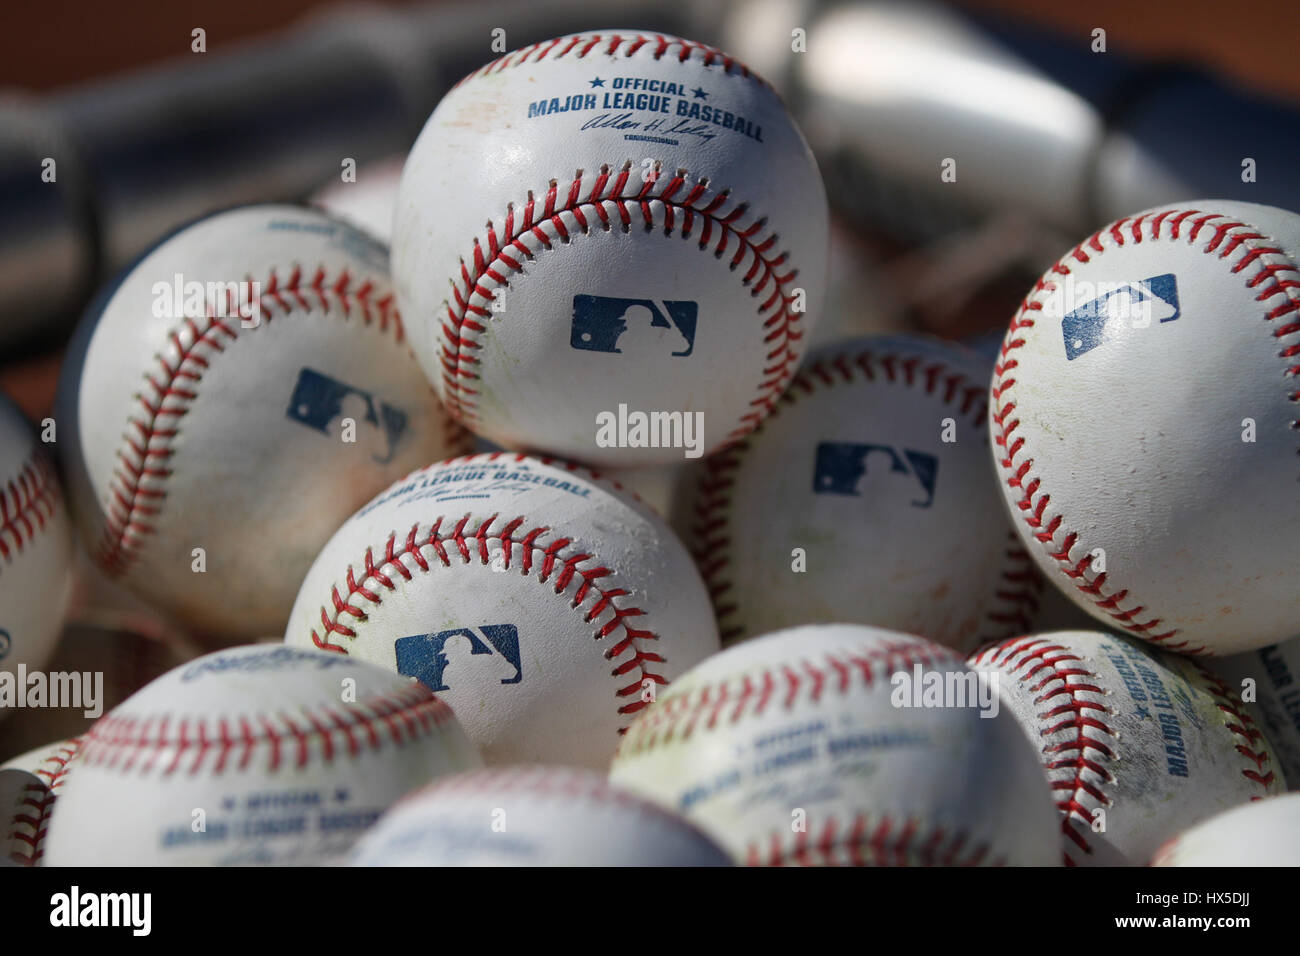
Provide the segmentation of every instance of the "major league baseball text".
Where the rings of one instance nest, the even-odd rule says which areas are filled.
[[[177,668],[145,687],[103,718],[87,734],[50,819],[45,855],[50,865],[154,865],[319,864],[343,861],[357,838],[395,799],[441,775],[476,768],[482,763],[448,707],[417,683],[362,662],[315,650],[253,644],[211,654]],[[94,826],[108,816],[112,826]]]
[[[1195,660],[1157,649],[1136,639],[1098,632],[1059,632],[991,644],[970,656],[972,667],[999,672],[1004,706],[1038,745],[1060,813],[1061,844],[1066,862],[1072,865],[1145,865],[1165,840],[1217,811],[1286,789],[1265,736],[1254,723],[1231,688]]]
[[[364,507],[338,530],[304,579],[285,637],[287,643],[355,656],[418,679],[450,704],[489,763],[554,762],[605,768],[631,716],[651,703],[664,685],[719,648],[716,627],[705,589],[689,555],[660,517],[614,483],[580,467],[514,455],[492,453],[442,462],[409,475]]]
[[[976,706],[916,706],[895,677],[951,671],[974,678],[956,654],[924,639],[862,626],[803,626],[748,640],[705,661],[675,683],[631,725],[614,759],[611,780],[685,815],[725,846],[739,863],[760,864],[1052,865],[1056,860],[1050,835],[1055,827],[1048,788],[1031,749],[1010,715],[982,713]]]
[[[675,413],[704,416],[706,453],[748,432],[768,412],[793,374],[824,295],[828,222],[824,190],[813,156],[775,92],[742,65],[710,47],[672,37],[632,32],[575,34],[512,52],[466,77],[440,103],[410,153],[402,176],[394,222],[394,280],[416,353],[451,413],[494,442],[605,464],[655,464],[682,457],[677,446],[630,441],[614,448],[596,435],[620,405],[636,416]]]

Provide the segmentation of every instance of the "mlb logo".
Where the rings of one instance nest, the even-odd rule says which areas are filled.
[[[494,673],[504,673],[498,682],[502,685],[520,684],[523,679],[518,630],[513,624],[482,625],[477,629],[464,627],[399,638],[394,643],[397,670],[400,674],[416,678],[433,692],[446,691],[463,682],[470,670],[475,658],[483,658],[480,664],[491,668]]]
[[[391,461],[407,426],[407,416],[404,412],[381,401],[377,402],[371,393],[353,387],[320,372],[304,367],[300,372],[286,414],[288,418],[327,435],[331,434],[329,428],[331,422],[346,417],[358,418],[373,427],[383,446],[372,453],[372,459],[381,465]],[[345,415],[345,405],[350,401],[357,403],[356,416]]]
[[[816,446],[813,482],[813,494],[862,497],[861,487],[865,484],[873,454],[884,456],[877,460],[879,464],[887,464],[886,475],[905,476],[911,488],[918,488],[921,496],[910,501],[912,507],[929,508],[934,499],[939,459],[934,455],[909,449],[896,449],[890,445],[862,443],[822,442]]]
[[[1176,321],[1181,313],[1175,274],[1163,274],[1134,282],[1121,283],[1109,291],[1094,298],[1065,315],[1062,321],[1062,331],[1067,361],[1071,361],[1116,338],[1127,324],[1135,328],[1146,328],[1153,317],[1160,323]]]
[[[672,357],[688,357],[693,353],[698,316],[698,304],[694,302],[666,300],[660,302],[648,299],[574,295],[570,343],[573,349],[618,354],[625,352],[619,342],[629,331],[628,340],[634,337],[637,344],[631,351],[641,356],[666,347]]]

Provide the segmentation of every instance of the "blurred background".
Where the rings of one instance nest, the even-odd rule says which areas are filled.
[[[311,200],[385,238],[401,159],[441,95],[461,76],[507,50],[568,32],[616,27],[670,32],[725,48],[774,83],[798,118],[821,164],[835,216],[829,301],[813,343],[875,331],[920,330],[959,340],[991,355],[1019,299],[1044,268],[1100,225],[1149,206],[1193,198],[1235,198],[1300,209],[1300,78],[1294,51],[1300,4],[1106,0],[1050,5],[1030,0],[958,0],[954,2],[787,0],[491,0],[365,4],[274,0],[173,3],[119,0],[111,4],[11,4],[0,39],[0,389],[36,420],[51,409],[61,354],[76,319],[96,290],[161,235],[195,216],[240,202]],[[148,642],[121,659],[122,685],[135,685],[188,647],[150,613],[86,571],[74,602],[72,631],[87,643],[105,629]],[[357,163],[356,182],[341,181],[344,160]],[[0,736],[0,757],[23,747]]]

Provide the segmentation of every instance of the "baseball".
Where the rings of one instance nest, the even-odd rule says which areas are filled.
[[[1053,864],[1060,861],[1051,798],[1033,752],[1012,717],[998,714],[998,696],[952,652],[924,639],[863,626],[829,625],[795,628],[747,641],[704,662],[670,687],[628,730],[612,765],[610,780],[685,815],[725,846],[737,861],[753,865],[806,864],[907,865]]]
[[[1230,687],[1195,660],[1159,650],[1135,639],[1103,633],[1074,631],[1017,638],[983,648],[969,658],[972,667],[996,675],[1003,702],[1037,746],[1059,810],[1059,841],[1067,863],[1078,865],[1146,865],[1162,842],[1218,811],[1286,790],[1268,743]]]
[[[1045,573],[1104,625],[1187,654],[1228,654],[1272,644],[1294,635],[1300,614],[1300,570],[1294,546],[1300,534],[1300,430],[1300,266],[1300,215],[1239,201],[1200,200],[1123,218],[1088,238],[1051,268],[1029,293],[1006,334],[993,379],[990,419],[1002,490],[1025,544]]]
[[[92,306],[77,335],[60,386],[61,450],[82,538],[100,566],[148,601],[202,632],[252,638],[282,630],[300,578],[329,535],[359,504],[415,466],[468,449],[467,436],[446,417],[410,352],[389,284],[386,251],[372,239],[316,210],[265,204],[222,212],[178,231],[149,252]]]
[[[79,737],[41,747],[0,764],[0,824],[4,837],[0,866],[36,866],[42,863],[50,813],[61,791],[72,759],[78,751],[81,743]]]
[[[1155,855],[1152,865],[1164,867],[1292,867],[1300,865],[1300,794],[1291,794],[1253,802],[1221,813],[1199,824],[1165,844]]]
[[[1266,733],[1291,790],[1300,790],[1300,638],[1294,638],[1280,644],[1209,661],[1207,665],[1241,695],[1247,711]]]
[[[482,763],[448,707],[415,682],[361,662],[317,651],[255,644],[205,655],[157,679],[100,720],[84,737],[51,818],[46,843],[48,865],[310,865],[343,862],[358,836],[397,798],[439,776],[478,767]]]
[[[804,623],[854,622],[916,633],[966,652],[984,641],[1024,633],[1032,627],[1042,582],[1001,507],[995,474],[989,466],[986,404],[989,363],[953,345],[921,338],[883,337],[852,340],[812,354],[770,415],[751,435],[700,464],[676,515],[714,599],[724,641]]]
[[[447,777],[396,804],[360,843],[351,862],[361,866],[725,866],[732,863],[726,853],[692,824],[608,783],[604,776],[588,770],[536,766],[495,768]]]
[[[480,434],[507,447],[538,450],[604,465],[648,465],[706,454],[749,431],[771,409],[793,374],[824,296],[828,238],[827,200],[814,158],[775,91],[740,63],[714,48],[669,36],[622,31],[570,35],[512,52],[466,77],[441,101],[410,152],[400,181],[393,231],[393,276],[415,351],[451,414]]]
[[[54,468],[27,421],[8,401],[0,397],[0,720],[16,705],[16,695],[25,692],[25,669],[40,670],[53,652],[58,641],[71,588],[73,535]]]
[[[514,455],[491,453],[443,462],[410,474],[376,497],[343,525],[325,547],[302,583],[285,642],[357,657],[420,680],[451,705],[488,763],[568,763],[604,770],[626,725],[665,685],[718,648],[717,632],[706,590],[684,547],[652,509],[586,469]]]

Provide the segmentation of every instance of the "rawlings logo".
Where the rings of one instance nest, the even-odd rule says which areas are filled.
[[[861,497],[860,487],[869,470],[869,459],[873,452],[885,455],[889,463],[888,474],[907,475],[920,487],[924,494],[923,498],[911,500],[911,507],[929,508],[934,500],[938,466],[937,456],[909,449],[898,450],[889,445],[830,442],[820,442],[816,447],[813,484],[813,494],[830,494]]]
[[[1072,360],[1116,338],[1125,323],[1131,323],[1133,328],[1147,328],[1155,317],[1161,323],[1176,321],[1181,315],[1176,279],[1173,274],[1164,274],[1133,282],[1122,282],[1107,290],[1107,284],[1101,282],[1094,288],[1090,282],[1071,283],[1062,293],[1064,302],[1073,302],[1088,297],[1084,304],[1065,314],[1062,321],[1062,331],[1067,360]]]
[[[406,428],[407,417],[404,412],[382,401],[376,402],[373,395],[304,366],[300,373],[286,413],[289,418],[326,435],[330,434],[329,424],[336,419],[362,420],[382,437],[383,449],[370,455],[374,461],[381,464],[390,462]],[[345,403],[351,400],[359,400],[358,414],[345,414]]]
[[[447,650],[463,641],[471,658],[485,656],[492,658],[498,656],[513,669],[513,674],[499,679],[502,685],[519,684],[522,680],[522,670],[518,631],[514,625],[482,625],[477,630],[465,627],[400,638],[394,642],[397,671],[403,675],[416,678],[433,692],[448,691],[447,676],[448,669],[455,671],[454,680],[463,668],[453,667]]]
[[[660,351],[665,340],[672,341],[671,331],[675,329],[679,342],[685,347],[671,352],[671,357],[688,357],[693,353],[699,306],[696,302],[608,297],[589,295],[574,295],[570,344],[573,349],[619,354],[625,350],[619,347],[620,339],[632,328],[638,340],[630,350],[641,355],[650,350]]]

